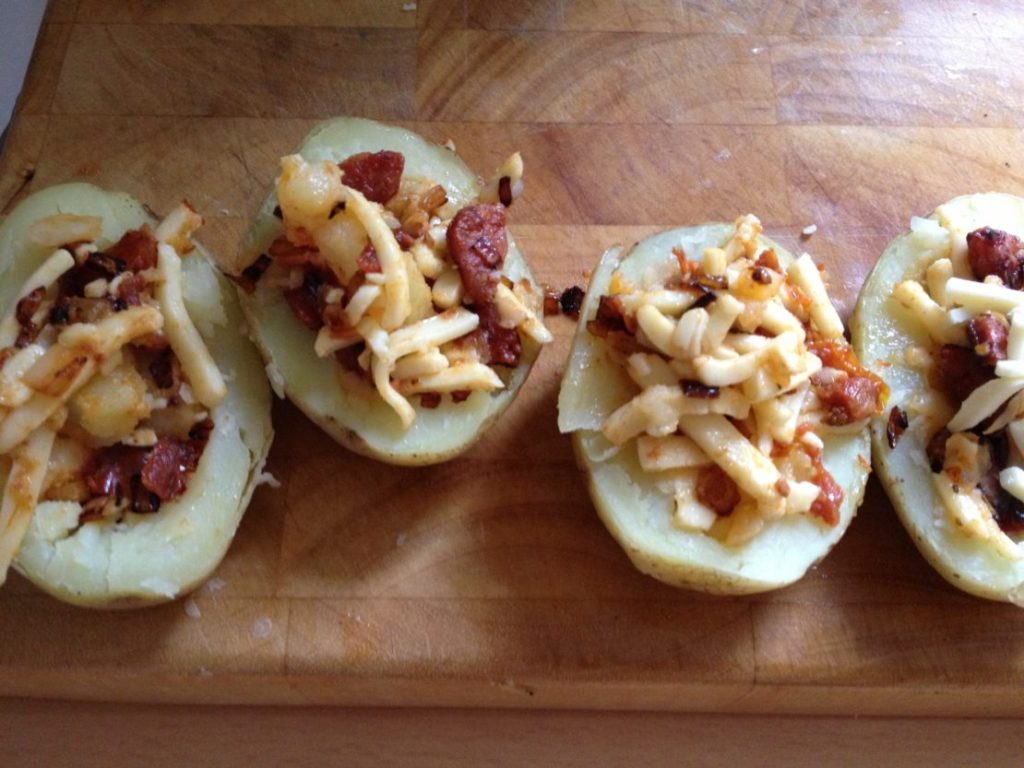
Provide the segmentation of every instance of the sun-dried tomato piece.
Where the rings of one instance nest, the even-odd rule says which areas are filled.
[[[339,164],[343,174],[342,180],[345,185],[359,191],[369,200],[382,204],[387,202],[398,192],[404,167],[404,157],[401,153],[385,150],[376,153],[363,152],[351,156]]]

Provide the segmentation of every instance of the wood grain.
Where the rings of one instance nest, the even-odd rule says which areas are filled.
[[[768,58],[752,52],[744,37],[640,34],[518,32],[514,33],[467,30],[428,30],[420,33],[416,107],[418,115],[425,119],[499,122],[510,121],[596,123],[698,123],[759,124],[775,122]]]
[[[981,752],[988,766],[1016,766],[1023,743],[1018,720],[941,720],[759,717],[687,716],[657,713],[525,712],[466,710],[343,710],[309,707],[300,709],[239,707],[203,708],[180,706],[148,707],[14,700],[0,703],[0,715],[7,727],[0,754],[6,764],[89,767],[109,765],[163,767],[191,763],[199,753],[207,767],[317,764],[328,754],[332,762],[356,768],[360,766],[542,765],[554,768],[584,765],[631,766],[675,766],[756,768],[767,764],[815,768],[824,760],[846,766],[871,766],[880,764],[965,766],[976,764]]]
[[[389,120],[412,117],[413,31],[401,30],[359,30],[299,27],[289,32],[278,27],[219,25],[102,25],[78,23],[74,26],[53,107],[54,114],[165,116],[205,115],[265,117],[324,117],[346,112]],[[81,77],[88,72],[104,73],[104,77]]]
[[[76,178],[130,192],[161,212],[187,197],[207,218],[199,239],[228,262],[285,154],[322,118],[350,112],[397,122],[440,142],[451,137],[470,166],[486,175],[516,148],[526,158],[526,194],[510,211],[511,228],[541,281],[558,289],[584,282],[603,249],[661,229],[757,212],[771,235],[792,250],[808,250],[827,269],[841,314],[848,318],[865,276],[884,246],[909,220],[956,194],[993,188],[1024,195],[1021,126],[1021,10],[1012,2],[780,0],[762,2],[422,0],[407,11],[403,2],[133,2],[53,1],[0,162],[0,203],[5,211],[35,189]],[[544,352],[521,397],[470,454],[435,469],[394,470],[344,452],[287,403],[274,404],[277,438],[268,466],[282,487],[260,489],[217,576],[187,601],[129,614],[85,612],[55,603],[13,576],[0,595],[0,695],[116,701],[541,707],[814,714],[1024,715],[1024,621],[1016,609],[969,598],[946,585],[917,554],[875,480],[848,536],[802,581],[776,594],[723,600],[672,589],[639,574],[596,519],[566,439],[555,428],[557,388],[574,325],[552,317],[555,343]],[[952,755],[964,726],[905,731],[875,723],[831,744],[838,759],[864,750],[879,759],[904,731],[924,757]],[[733,721],[663,719],[664,730],[742,754]],[[754,751],[775,732],[799,740],[835,722],[759,720],[750,725]],[[582,728],[606,754],[618,754],[602,719],[548,714],[528,722]],[[39,730],[44,705],[4,702],[9,721]],[[418,729],[468,727],[466,715],[398,716]],[[219,710],[220,722],[280,722],[276,711]],[[484,754],[486,734],[463,734],[462,755]],[[183,710],[152,710],[157,729]],[[648,733],[635,719],[616,733]],[[60,714],[92,711],[64,704]]]

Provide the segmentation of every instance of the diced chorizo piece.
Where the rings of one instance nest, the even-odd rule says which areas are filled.
[[[126,232],[119,241],[105,250],[106,255],[121,262],[129,270],[135,272],[153,268],[157,263],[157,241],[149,228],[145,226],[143,228]]]
[[[345,185],[361,192],[367,199],[377,203],[386,203],[398,192],[404,167],[404,156],[400,153],[386,150],[374,153],[364,152],[353,155],[339,164],[343,174],[342,180]]]
[[[153,447],[147,451],[141,471],[141,479],[143,487],[158,496],[161,501],[167,501],[178,498],[185,492],[190,475],[196,469],[202,451],[190,441],[184,441],[170,436],[161,436]]]
[[[740,501],[740,494],[739,489],[734,480],[716,464],[701,468],[699,472],[696,487],[696,496],[698,501],[715,512],[718,516],[728,516]]]
[[[480,324],[479,331],[482,335],[489,353],[487,364],[513,366],[518,365],[522,352],[522,344],[518,331],[513,328],[505,328],[500,325],[500,320],[495,304],[483,304],[479,308]]]
[[[493,299],[508,246],[504,208],[498,204],[478,204],[461,209],[452,220],[447,231],[447,242],[450,255],[458,267],[466,293],[479,305],[490,303]]]
[[[982,227],[968,234],[966,238],[968,249],[968,261],[973,272],[979,280],[991,275],[996,275],[1008,286],[1015,289],[1021,288],[1024,283],[1024,243],[1017,237],[1006,232],[988,227]]]
[[[826,378],[817,376],[812,378],[812,386],[816,394],[827,410],[826,423],[833,426],[840,426],[852,423],[879,413],[883,402],[882,382],[873,377],[848,375]]]
[[[469,398],[471,394],[472,394],[470,390],[455,390],[450,393],[451,398],[454,403],[459,403],[463,402]]]
[[[994,369],[988,366],[969,348],[948,344],[940,347],[932,353],[937,368],[939,386],[957,404],[962,403],[977,388],[994,377]]]
[[[1007,341],[1009,329],[1007,324],[1003,318],[991,312],[986,312],[971,319],[967,326],[967,334],[974,351],[987,365],[994,366],[1000,360],[1006,359]]]

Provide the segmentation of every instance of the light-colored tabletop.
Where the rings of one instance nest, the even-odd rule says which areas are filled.
[[[1,753],[34,755],[26,764],[139,762],[177,766],[195,748],[216,748],[225,765],[306,748],[373,765],[399,749],[426,762],[616,761],[757,763],[770,742],[795,765],[913,756],[930,765],[967,757],[982,740],[989,765],[1009,761],[1020,741],[1010,717],[1024,713],[1024,619],[1018,609],[965,597],[944,583],[916,552],[875,480],[846,539],[798,585],[764,596],[722,600],[666,587],[636,572],[596,518],[566,439],[555,428],[557,387],[573,326],[560,316],[550,320],[556,336],[514,406],[471,454],[435,469],[393,469],[344,452],[286,402],[274,405],[277,438],[269,463],[282,488],[260,488],[216,580],[183,602],[135,613],[90,613],[60,605],[13,576],[0,594]],[[438,142],[451,138],[471,167],[486,175],[513,149],[526,158],[526,193],[510,211],[510,226],[541,282],[559,288],[582,283],[604,248],[667,227],[758,213],[772,237],[825,263],[844,319],[877,255],[910,221],[958,193],[995,189],[1024,195],[1024,14],[1012,0],[874,0],[586,1],[364,0],[246,1],[51,0],[0,164],[0,211],[48,184],[79,179],[130,192],[160,213],[186,196],[207,218],[198,238],[214,252],[232,253],[284,155],[321,119],[348,113],[403,124]]]

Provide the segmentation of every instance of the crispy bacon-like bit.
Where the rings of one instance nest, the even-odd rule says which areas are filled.
[[[412,248],[416,241],[415,237],[400,228],[394,231],[396,240],[402,250],[407,251]]]
[[[261,254],[254,262],[242,270],[241,274],[231,278],[248,293],[252,293],[255,289],[256,285],[273,261],[268,254]]]
[[[420,406],[427,409],[435,409],[440,405],[441,399],[441,394],[434,392],[425,392],[420,394]]]
[[[944,427],[932,436],[927,444],[925,453],[929,461],[930,468],[933,473],[937,473],[942,471],[945,461],[946,442],[951,435],[949,430]]]
[[[884,404],[883,384],[878,377],[849,375],[825,378],[818,376],[812,377],[812,386],[817,397],[828,410],[824,421],[831,426],[843,426],[877,414]]]
[[[307,269],[304,274],[303,284],[296,288],[283,291],[283,296],[300,322],[311,330],[318,330],[323,324],[322,314],[323,310],[322,289],[325,284],[329,285],[334,284],[333,274],[313,269]]]
[[[988,227],[982,227],[966,235],[968,251],[968,262],[977,279],[981,280],[990,275],[997,275],[1009,288],[1020,289],[1024,283],[1024,243],[1014,235]]]
[[[989,460],[985,465],[986,469],[977,485],[992,509],[994,518],[1001,530],[1007,533],[1019,533],[1024,531],[1024,503],[1005,490],[999,480],[999,473],[1008,465],[1010,458],[1009,440],[1006,431],[983,437],[981,447],[989,452]]]
[[[895,449],[899,441],[909,424],[906,412],[898,406],[893,406],[889,414],[886,431],[887,443],[890,449]]]
[[[147,284],[144,278],[138,274],[130,274],[121,279],[117,287],[116,297],[124,302],[125,307],[138,306],[142,303],[142,294],[145,292]]]
[[[719,516],[729,516],[741,499],[739,489],[734,480],[716,464],[703,467],[699,472],[696,487],[696,496],[698,501],[712,510]]]
[[[560,293],[554,288],[545,284],[543,287],[543,312],[545,316],[550,316],[558,314],[560,310]]]
[[[985,365],[984,361],[971,350],[957,345],[946,344],[933,351],[933,359],[937,367],[939,387],[957,404],[962,403],[977,388],[994,377],[994,368]]]
[[[357,373],[366,373],[359,364],[358,359],[366,347],[364,342],[360,342],[353,345],[336,350],[334,354],[335,359],[341,366],[346,371]]]
[[[87,489],[93,497],[107,497],[119,504],[126,498],[130,498],[132,494],[132,478],[140,475],[145,458],[146,449],[119,444],[97,450],[83,468],[83,476]]]
[[[342,180],[344,184],[362,193],[367,199],[377,203],[385,203],[397,194],[404,167],[404,157],[401,153],[385,150],[375,153],[363,152],[350,156],[339,164],[344,175]]]
[[[275,261],[285,266],[302,266],[317,262],[319,258],[319,251],[314,247],[303,245],[296,245],[284,235],[279,235],[271,244],[268,250],[269,256]]]
[[[819,487],[820,493],[811,506],[810,513],[819,518],[829,526],[835,526],[839,521],[839,512],[844,496],[843,490],[824,466],[822,462],[820,453],[814,453],[810,456],[814,470],[813,483]]]
[[[376,250],[372,243],[367,243],[362,250],[357,258],[357,265],[359,270],[366,274],[383,272],[382,270]]]
[[[469,398],[471,394],[471,390],[455,390],[450,393],[452,401],[455,403],[459,403],[463,402]]]
[[[33,321],[33,317],[47,294],[45,287],[41,286],[30,292],[17,302],[15,314],[16,320],[20,327],[15,344],[16,348],[23,348],[32,342],[38,335],[41,329]]]
[[[695,398],[704,399],[714,399],[720,397],[720,391],[719,387],[705,385],[699,381],[689,380],[682,380],[681,383],[684,395]]]
[[[150,363],[148,367],[150,373],[156,386],[165,397],[177,392],[183,380],[181,366],[177,357],[168,346],[158,354]]]
[[[806,342],[808,350],[820,359],[824,367],[837,369],[846,373],[846,379],[824,379],[819,376],[812,378],[812,384],[818,397],[830,408],[829,423],[835,426],[851,423],[865,417],[882,413],[890,389],[880,377],[863,367],[850,345],[822,337],[812,332],[808,332]]]
[[[1000,360],[1006,359],[1007,342],[1009,329],[1007,323],[999,316],[989,311],[973,317],[967,324],[967,334],[974,351],[987,365],[994,366]]]
[[[129,270],[135,272],[153,268],[157,263],[157,242],[152,232],[147,225],[140,229],[130,230],[123,235],[119,241],[106,249],[106,255],[118,260]]]
[[[581,307],[585,294],[582,288],[578,286],[572,286],[563,291],[559,299],[559,305],[562,313],[575,319],[579,318]]]
[[[185,441],[169,436],[161,436],[153,447],[148,449],[141,471],[142,486],[157,495],[161,501],[168,501],[179,497],[186,491],[189,477],[196,470],[202,451],[202,447],[197,448],[191,440]]]
[[[32,319],[46,295],[46,288],[41,285],[30,292],[18,301],[15,314],[18,324],[24,326],[31,323]]]

